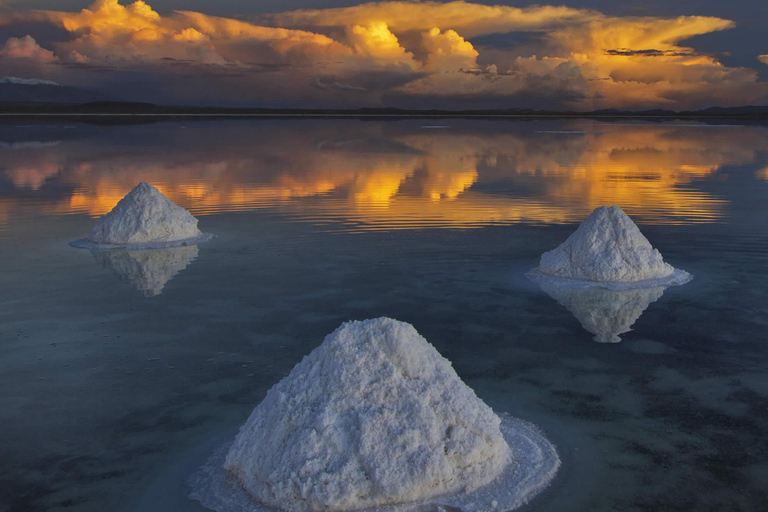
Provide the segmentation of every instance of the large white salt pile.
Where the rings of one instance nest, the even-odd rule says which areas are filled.
[[[100,218],[90,231],[87,240],[93,244],[109,244],[130,245],[163,242],[175,242],[200,237],[202,234],[197,227],[198,220],[185,209],[172,202],[156,188],[148,183],[142,182],[129,193],[108,213]]]
[[[347,511],[395,503],[410,502],[457,491],[469,492],[491,482],[511,463],[510,450],[501,433],[499,417],[462,382],[449,363],[411,325],[386,318],[344,324],[294,368],[286,378],[273,387],[242,428],[226,457],[225,468],[234,474],[246,491],[262,504],[288,511],[330,510]]]
[[[188,478],[192,497],[216,512],[267,511],[277,509],[290,512],[361,510],[395,512],[453,509],[469,512],[505,512],[523,505],[548,485],[561,465],[555,449],[533,425],[505,414],[498,416],[462,382],[450,364],[411,325],[385,318],[343,324],[270,390],[240,430],[233,443],[216,451],[202,468]]]
[[[596,208],[569,238],[557,248],[542,255],[538,272],[548,275],[565,278],[601,282],[611,282],[628,283],[648,280],[670,278],[675,274],[675,269],[664,261],[658,250],[654,249],[631,219],[617,206]]]

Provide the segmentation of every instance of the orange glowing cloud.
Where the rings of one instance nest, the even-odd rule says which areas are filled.
[[[261,101],[309,101],[318,107],[352,95],[360,107],[405,98],[446,98],[451,99],[496,98],[501,101],[532,97],[549,99],[553,108],[579,109],[676,107],[690,108],[708,104],[732,105],[768,101],[768,83],[761,82],[755,69],[723,66],[716,55],[702,53],[682,44],[692,37],[733,28],[733,21],[708,16],[682,16],[673,18],[608,16],[594,10],[549,6],[514,7],[475,4],[463,1],[435,2],[386,1],[332,9],[309,9],[259,16],[248,21],[179,10],[162,16],[141,0],[124,6],[116,0],[99,0],[79,12],[33,11],[5,16],[0,25],[34,21],[53,25],[69,32],[70,39],[45,50],[31,37],[8,40],[0,53],[0,58],[26,58],[53,66],[70,63],[171,74],[189,72],[189,66],[204,66],[207,76],[236,71],[242,75],[233,86],[246,99],[258,89]],[[501,48],[473,43],[472,38],[516,32],[537,34],[530,43]]]
[[[431,1],[421,2],[387,1],[342,8],[300,10],[261,16],[257,20],[271,26],[294,27],[312,27],[319,30],[369,23],[372,19],[385,23],[394,33],[421,32],[437,26],[453,30],[467,37],[514,31],[546,31],[553,28],[574,23],[584,23],[604,17],[600,12],[557,6],[534,6],[523,8],[504,6],[493,6],[457,1],[443,3]]]

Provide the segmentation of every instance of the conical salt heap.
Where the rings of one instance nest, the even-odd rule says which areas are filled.
[[[671,276],[675,270],[672,266],[664,262],[662,256],[643,235],[631,219],[617,206],[607,207],[603,206],[594,210],[568,239],[557,248],[542,255],[538,269],[541,273],[559,277],[602,282],[632,282]]]
[[[411,325],[386,318],[345,323],[296,366],[289,375],[271,389],[241,429],[225,459],[224,467],[231,472],[250,496],[263,505],[291,512],[357,510],[391,504],[418,501],[453,492],[470,492],[493,481],[511,462],[511,451],[500,430],[500,418],[463,383],[450,364]]]
[[[98,220],[89,233],[88,241],[97,244],[136,244],[156,242],[172,242],[195,238],[202,235],[197,226],[198,220],[186,210],[172,202],[156,188],[148,183],[142,182],[129,193],[108,213]]]

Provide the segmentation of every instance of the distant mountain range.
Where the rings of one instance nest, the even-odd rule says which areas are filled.
[[[38,105],[63,104],[76,105],[90,102],[111,100],[115,99],[97,92],[85,89],[61,85],[53,81],[36,79],[27,79],[12,77],[0,77],[0,104],[23,104]]]
[[[206,117],[219,116],[321,117],[628,117],[673,118],[693,117],[706,118],[722,118],[737,117],[768,121],[768,106],[713,107],[701,110],[691,111],[654,110],[632,111],[610,109],[588,112],[554,111],[523,109],[473,110],[416,110],[393,108],[330,109],[237,108],[168,106],[163,106],[147,103],[123,102],[91,90],[66,86],[47,80],[0,77],[0,114],[41,115],[95,115],[172,116],[177,115]]]

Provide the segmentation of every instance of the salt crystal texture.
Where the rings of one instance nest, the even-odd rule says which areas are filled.
[[[500,430],[501,419],[462,382],[450,364],[411,325],[386,318],[345,323],[296,366],[288,376],[272,388],[241,429],[225,458],[224,465],[251,497],[262,504],[292,512],[337,510],[346,511],[416,501],[453,492],[470,492],[495,480],[512,462],[511,450]],[[547,466],[547,483],[559,464]],[[558,459],[552,450],[551,460]]]
[[[617,206],[607,207],[603,206],[594,210],[565,242],[555,249],[542,254],[538,271],[543,274],[567,278],[601,282],[631,282],[669,277],[676,271],[672,266],[664,262],[662,256],[643,235],[631,219]]]
[[[108,213],[98,220],[89,233],[87,241],[96,244],[137,244],[157,242],[172,242],[200,237],[202,234],[197,227],[198,220],[185,209],[172,202],[156,188],[148,183],[142,182],[129,193]]]

